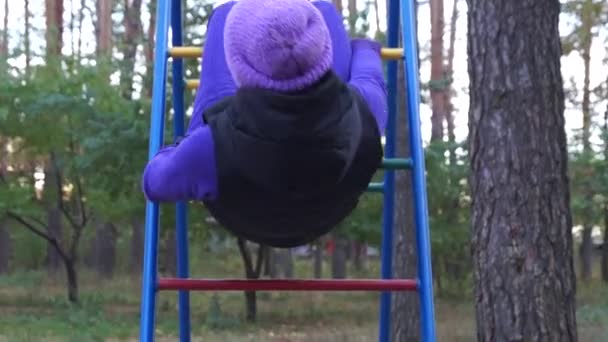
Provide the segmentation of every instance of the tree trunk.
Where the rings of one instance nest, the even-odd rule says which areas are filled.
[[[582,239],[579,251],[580,261],[580,266],[581,268],[580,273],[582,281],[591,281],[592,271],[593,250],[592,231],[593,227],[589,226],[585,226],[582,232]],[[591,200],[589,197],[588,199],[589,203]]]
[[[348,0],[348,7],[349,17],[348,15],[349,21],[348,19],[349,24],[350,34],[353,35],[356,33],[356,24],[358,17],[357,5],[357,1],[355,0]]]
[[[149,11],[150,15],[148,28],[147,33],[147,43],[145,46],[145,51],[146,71],[144,83],[145,93],[149,99],[152,95],[152,85],[153,65],[155,37],[156,15],[156,1],[149,1]]]
[[[603,242],[601,248],[601,270],[602,280],[608,283],[608,206],[605,206],[603,212],[604,210],[604,231]]]
[[[115,225],[109,222],[98,223],[95,239],[95,268],[100,276],[109,279],[113,276],[116,264],[116,253],[117,231]]]
[[[131,223],[132,232],[131,237],[130,248],[129,269],[131,274],[140,274],[142,270],[143,260],[144,229],[144,224],[141,218],[137,217],[132,220]]]
[[[274,255],[278,255],[279,263],[281,265],[282,277],[287,278],[294,278],[294,263],[293,254],[291,249],[284,249]]]
[[[12,252],[12,244],[11,237],[7,228],[8,228],[7,220],[1,217],[0,218],[0,275],[5,274],[9,272],[10,257]]]
[[[141,20],[141,12],[142,0],[124,0],[125,13],[123,21],[125,28],[123,46],[123,58],[121,74],[121,88],[123,93],[123,97],[127,99],[131,99],[133,91],[133,78],[135,66],[137,49],[143,34],[143,30]]]
[[[45,0],[46,31],[46,49],[47,57],[50,58],[61,55],[63,43],[62,37],[63,33],[63,0]]]
[[[237,242],[244,266],[246,279],[259,279],[264,261],[265,257],[264,255],[265,247],[260,245],[258,247],[258,251],[257,258],[254,265],[250,251],[245,240],[238,238]],[[244,292],[246,303],[246,320],[249,322],[255,322],[257,314],[257,299],[255,291],[246,291]]]
[[[171,276],[175,276],[177,273],[177,261],[176,238],[176,233],[174,229],[171,229],[165,237],[162,242],[163,246],[161,264],[162,269],[164,273]]]
[[[9,13],[8,0],[4,0],[4,11],[2,31],[2,35],[0,38],[0,59],[4,60],[8,58],[8,45],[9,41],[8,28],[8,23]]]
[[[379,7],[378,0],[373,0],[374,11],[375,13],[375,18],[376,28],[377,32],[380,32],[380,20]]]
[[[582,130],[582,141],[585,158],[590,158],[593,153],[590,142],[591,130],[591,109],[590,98],[591,94],[590,83],[591,48],[592,44],[592,32],[594,17],[592,0],[586,0],[582,7],[581,19],[582,25],[581,29],[582,33],[581,52],[584,68],[584,76],[582,106],[583,121]],[[590,181],[584,181],[583,188],[583,193],[585,204],[581,223],[584,228],[582,234],[582,243],[580,247],[581,277],[583,281],[590,281],[592,274],[592,257],[593,253],[592,234],[593,225],[592,218],[592,205],[593,189]]]
[[[29,0],[24,0],[24,43],[25,65],[25,71],[26,75],[30,75],[29,74],[31,63],[31,51],[30,28],[30,19],[31,15],[29,5]]]
[[[445,75],[450,81],[449,86],[444,93],[446,108],[445,117],[447,129],[448,140],[450,144],[450,165],[455,165],[456,161],[455,149],[454,145],[456,141],[455,134],[454,109],[451,99],[452,81],[454,77],[453,62],[454,62],[457,21],[458,17],[458,0],[453,0],[453,4],[450,22],[450,31],[448,52],[446,69],[445,71]]]
[[[313,270],[314,278],[318,279],[322,278],[323,256],[323,244],[321,239],[314,244],[313,266]]]
[[[551,0],[498,0],[490,1],[468,0],[468,63],[470,79],[470,106],[469,117],[472,205],[472,250],[474,271],[478,341],[576,341],[575,275],[573,265],[569,181],[567,177],[567,141],[565,132],[563,83],[560,71],[561,46],[558,26],[561,3]]]
[[[60,211],[57,207],[51,205],[47,209],[47,234],[52,237],[53,237],[58,241],[62,241],[63,230],[62,227],[62,221],[61,219],[62,215]],[[59,269],[61,264],[61,259],[55,247],[51,244],[47,244],[47,249],[45,263],[49,272],[52,274],[56,273]]]
[[[393,277],[401,279],[408,278],[414,280],[417,276],[417,258],[415,242],[415,227],[413,217],[413,197],[411,177],[410,172],[395,172],[395,203],[400,203],[395,208],[395,217],[393,230],[394,238]],[[420,340],[419,319],[419,306],[418,297],[410,293],[400,292],[392,292],[392,299],[391,314],[392,328],[391,334],[393,342],[412,342]],[[404,157],[410,156],[409,129],[409,123],[406,116],[397,114],[396,135],[396,155]],[[407,102],[404,75],[403,64],[399,62],[397,81],[397,113],[407,113]]]
[[[342,1],[344,0],[332,0],[332,2],[336,8],[339,14],[343,15],[343,6]]]
[[[97,56],[108,56],[111,54],[112,44],[112,17],[111,19],[112,11],[112,0],[100,0],[96,2],[97,18],[98,16],[97,25]]]
[[[343,279],[347,277],[347,257],[348,241],[346,238],[335,235],[334,236],[335,247],[332,256],[332,278],[337,279]]]
[[[431,34],[431,78],[429,86],[430,88],[432,107],[431,126],[431,141],[441,141],[443,137],[443,123],[447,110],[445,93],[447,89],[445,81],[444,64],[444,49],[443,44],[444,22],[444,11],[443,0],[430,0]]]
[[[65,267],[68,285],[68,297],[69,301],[73,303],[77,303],[79,295],[78,286],[78,281],[76,267],[74,259],[68,258],[64,258],[63,260]]]

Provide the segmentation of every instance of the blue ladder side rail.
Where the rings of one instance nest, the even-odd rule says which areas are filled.
[[[387,0],[388,15],[388,47],[397,47],[400,32],[403,36],[408,112],[407,118],[410,129],[410,138],[415,217],[416,243],[418,254],[418,282],[420,305],[421,341],[436,341],[430,251],[424,158],[420,127],[418,66],[414,0]],[[154,72],[149,151],[149,158],[153,157],[161,147],[164,129],[168,47],[168,28],[172,28],[172,46],[181,46],[183,42],[181,0],[158,0],[157,9],[156,46]],[[144,250],[144,270],[142,282],[140,341],[154,341],[155,311],[157,283],[157,257],[159,210],[158,203],[147,202]],[[394,192],[394,170],[386,170],[384,185],[384,201],[382,239],[382,278],[392,279]],[[389,158],[394,157],[397,113],[396,105],[397,61],[389,61],[387,78],[389,111],[389,119],[387,127],[385,156]],[[178,278],[188,278],[187,208],[185,203],[176,203],[176,235],[178,267]],[[184,134],[183,65],[182,59],[176,58],[173,63],[174,138]],[[179,295],[180,342],[190,342],[190,312],[188,291],[182,290]],[[380,342],[390,342],[390,324],[391,296],[389,292],[381,293],[379,337]],[[404,24],[399,32],[400,19]]]

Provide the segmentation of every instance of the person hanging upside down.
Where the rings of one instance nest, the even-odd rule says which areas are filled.
[[[381,141],[387,118],[386,92],[379,43],[366,39],[349,39],[342,18],[330,2],[303,0],[241,0],[224,3],[215,9],[209,21],[200,81],[189,126],[185,136],[172,145],[162,148],[145,167],[142,183],[145,196],[152,201],[169,202],[194,200],[202,202],[221,225],[236,236],[272,247],[287,248],[307,244],[330,231],[353,211],[376,170],[381,166],[383,152]]]

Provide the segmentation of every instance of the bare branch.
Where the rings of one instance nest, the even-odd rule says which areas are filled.
[[[49,235],[43,231],[36,227],[30,222],[20,215],[12,211],[7,211],[6,215],[19,223],[36,235],[42,238],[54,247],[62,259],[66,260],[68,259],[65,253],[56,238]],[[34,221],[39,221],[34,219]]]

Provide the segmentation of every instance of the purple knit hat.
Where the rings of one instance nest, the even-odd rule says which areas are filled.
[[[233,7],[228,15],[224,33],[224,47],[228,67],[238,87],[254,87],[286,92],[300,90],[315,83],[331,68],[333,53],[329,31],[321,14],[309,0],[240,0]]]

